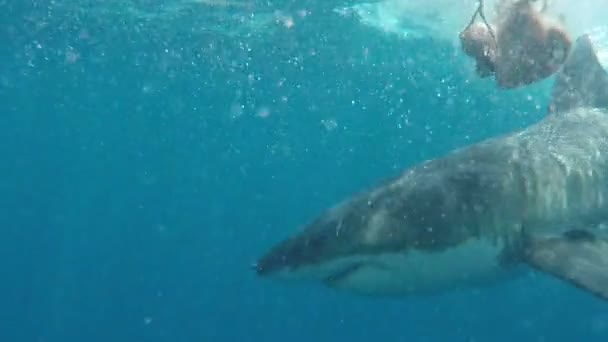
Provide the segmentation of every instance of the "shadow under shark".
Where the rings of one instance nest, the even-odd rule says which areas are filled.
[[[556,77],[548,116],[540,122],[520,132],[487,140],[452,152],[443,157],[421,163],[369,190],[358,194],[327,210],[298,233],[275,246],[257,261],[255,268],[258,276],[314,280],[331,287],[374,296],[420,294],[493,283],[517,274],[518,265],[528,265],[564,280],[608,300],[608,241],[603,235],[603,224],[608,222],[608,75],[598,62],[593,46],[587,36],[580,36],[568,59]]]

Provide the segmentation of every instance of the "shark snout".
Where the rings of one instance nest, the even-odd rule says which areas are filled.
[[[258,276],[272,276],[272,275],[288,269],[289,267],[288,259],[286,255],[282,253],[271,252],[271,253],[265,255],[252,264],[252,268]]]
[[[268,264],[261,262],[256,262],[252,263],[251,268],[258,276],[267,276],[273,273],[273,268],[268,266]]]
[[[291,277],[293,272],[308,264],[313,263],[319,251],[316,245],[312,243],[309,236],[304,238],[297,238],[284,240],[258,259],[253,268],[258,276],[268,276]]]
[[[257,273],[255,274],[263,275],[264,271],[263,267],[260,266],[257,262],[253,262],[250,266],[251,269]]]

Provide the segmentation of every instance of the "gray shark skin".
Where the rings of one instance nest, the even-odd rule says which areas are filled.
[[[570,56],[556,77],[549,113],[543,120],[522,131],[488,140],[453,151],[442,158],[426,161],[407,169],[400,175],[352,197],[327,210],[292,237],[276,245],[258,260],[254,270],[262,277],[316,281],[330,287],[372,296],[430,294],[457,288],[492,284],[518,274],[519,266],[530,266],[608,300],[608,241],[601,236],[603,223],[608,223],[608,76],[599,63],[588,36],[581,36],[576,41]]]

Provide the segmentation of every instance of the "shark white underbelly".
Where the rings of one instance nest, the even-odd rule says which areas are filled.
[[[480,286],[492,285],[515,275],[517,270],[515,267],[505,267],[501,261],[503,246],[483,239],[474,239],[442,251],[433,252],[413,250],[407,253],[387,253],[364,257],[358,264],[356,260],[338,259],[329,268],[339,269],[343,267],[344,273],[335,273],[327,278],[325,282],[328,286],[340,289],[347,289],[361,294],[372,295],[381,293],[389,295],[412,294],[431,294],[436,292]],[[348,265],[359,265],[348,269]]]

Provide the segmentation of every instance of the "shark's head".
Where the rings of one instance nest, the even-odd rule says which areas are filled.
[[[408,171],[399,177],[352,198],[324,212],[296,235],[280,243],[259,259],[255,266],[257,273],[261,276],[284,279],[313,280],[331,287],[349,290],[362,294],[384,295],[433,292],[467,280],[467,276],[476,277],[482,273],[484,278],[494,270],[504,249],[503,245],[477,238],[479,224],[490,219],[487,209],[490,197],[485,195],[498,184],[493,184],[493,171],[483,174],[474,170],[481,170],[472,163],[450,165],[457,160],[457,156],[439,161],[430,161]],[[480,257],[488,262],[475,263],[474,258]]]

